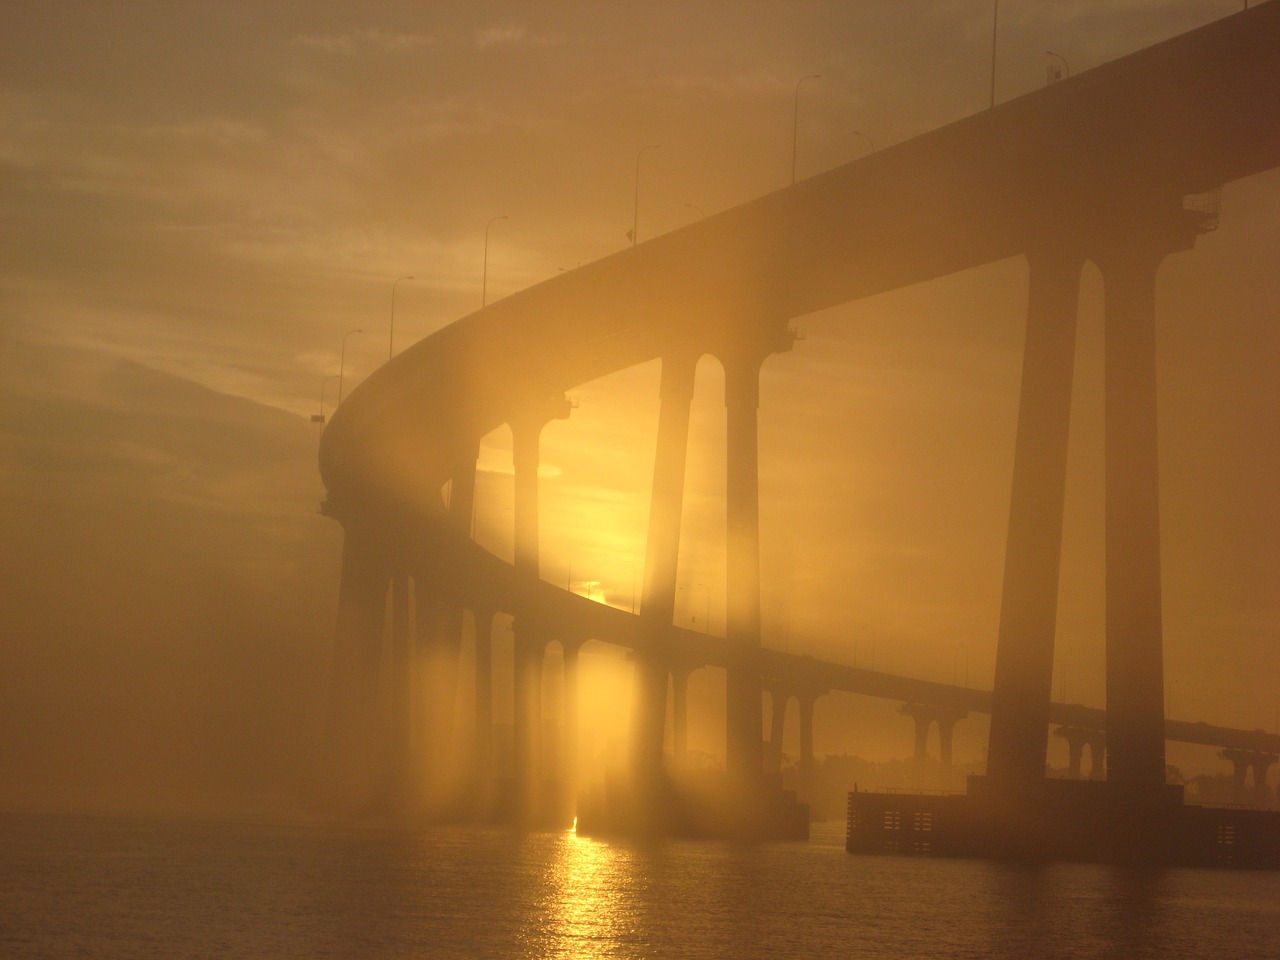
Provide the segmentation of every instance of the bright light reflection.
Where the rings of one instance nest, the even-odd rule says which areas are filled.
[[[545,957],[597,958],[617,955],[618,945],[633,937],[635,923],[630,852],[577,835],[575,818],[574,829],[557,836],[554,857],[548,868],[547,908]]]

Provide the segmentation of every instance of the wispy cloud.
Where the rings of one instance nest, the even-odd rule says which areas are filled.
[[[340,34],[304,34],[295,36],[289,41],[294,46],[330,54],[349,56],[374,53],[415,50],[435,45],[438,41],[434,36],[424,33],[389,32],[374,26],[366,29]]]

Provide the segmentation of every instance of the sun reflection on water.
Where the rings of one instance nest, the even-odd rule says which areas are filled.
[[[630,851],[581,836],[571,829],[556,837],[555,850],[546,870],[545,924],[541,956],[562,958],[597,958],[618,956],[620,947],[637,937],[633,855]]]

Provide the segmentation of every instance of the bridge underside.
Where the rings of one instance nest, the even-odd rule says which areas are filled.
[[[667,679],[691,668],[686,640],[672,625],[691,373],[699,355],[713,353],[723,361],[727,383],[727,624],[725,638],[700,638],[701,662],[724,667],[726,674],[726,782],[756,811],[779,810],[761,746],[761,690],[766,679],[792,679],[800,687],[801,662],[761,649],[757,410],[760,365],[788,347],[792,316],[1011,256],[1025,255],[1029,270],[1026,334],[987,777],[976,785],[975,803],[1042,805],[1045,774],[1078,286],[1083,262],[1093,260],[1105,278],[1107,773],[1105,793],[1080,794],[1086,807],[1105,801],[1133,821],[1160,822],[1172,803],[1165,782],[1159,516],[1156,448],[1155,277],[1164,257],[1191,248],[1205,216],[1183,210],[1183,196],[1280,164],[1280,3],[1274,1],[561,276],[463,319],[390,361],[344,402],[321,438],[328,512],[345,524],[345,543],[330,737],[339,794],[331,805],[345,810],[414,808],[422,803],[422,767],[442,754],[464,607],[472,611],[476,633],[476,742],[470,776],[496,797],[489,625],[497,611],[515,617],[513,772],[503,802],[526,815],[549,807],[563,812],[572,782],[549,788],[549,754],[540,705],[542,654],[552,641],[565,651],[566,718],[576,717],[577,650],[590,638],[604,638],[636,651],[637,705],[632,762],[640,788],[659,798]],[[600,375],[659,357],[664,371],[647,556],[639,616],[569,610],[539,578],[538,443],[545,423],[569,414],[563,391]],[[502,423],[510,423],[515,474],[515,562],[510,566],[485,553],[469,540],[478,438]],[[825,691],[812,683],[800,695],[811,700]]]

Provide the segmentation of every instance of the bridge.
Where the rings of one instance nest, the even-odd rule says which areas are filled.
[[[1280,4],[1274,0],[545,281],[457,321],[395,357],[346,398],[321,437],[320,465],[328,496],[323,509],[345,528],[329,743],[341,810],[367,808],[393,783],[416,779],[431,732],[417,687],[423,672],[447,673],[466,608],[476,621],[478,758],[488,761],[492,700],[489,628],[497,611],[515,616],[514,752],[516,804],[527,810],[538,804],[540,676],[547,644],[561,643],[571,699],[580,645],[593,638],[632,649],[635,661],[634,772],[639,785],[659,781],[668,677],[693,664],[726,670],[726,767],[734,783],[756,784],[765,768],[762,692],[768,685],[805,696],[845,688],[943,708],[991,711],[988,779],[1018,788],[1043,780],[1050,723],[1106,732],[1107,780],[1133,804],[1155,803],[1164,788],[1164,741],[1169,736],[1274,754],[1277,739],[1164,721],[1154,354],[1154,288],[1160,261],[1215,225],[1212,213],[1187,207],[1185,199],[1280,164],[1280,78],[1272,63],[1280,42]],[[791,348],[793,317],[1018,255],[1028,267],[1027,328],[994,690],[988,694],[813,661],[762,648],[757,425],[760,365]],[[570,415],[566,389],[655,358],[661,362],[660,412],[639,614],[633,616],[576,598],[540,579],[537,475],[542,427]],[[1052,704],[1050,697],[1078,283],[1086,259],[1102,271],[1106,297],[1106,472],[1107,702],[1105,712]],[[705,354],[719,358],[725,373],[727,470],[726,631],[722,639],[673,627],[686,452],[696,362]],[[515,477],[514,564],[505,564],[469,538],[479,439],[503,423],[511,426]]]

